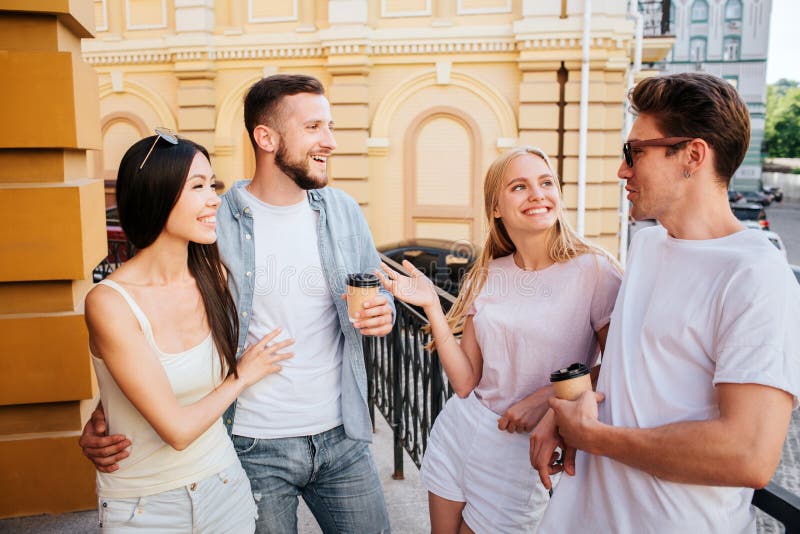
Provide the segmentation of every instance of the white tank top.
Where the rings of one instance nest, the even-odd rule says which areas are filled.
[[[109,372],[103,360],[91,354],[98,380],[101,398],[110,434],[123,434],[131,440],[130,456],[120,461],[118,470],[112,473],[97,472],[97,492],[100,497],[125,498],[151,495],[187,485],[223,470],[239,459],[220,419],[183,451],[178,451],[164,442],[123,393]],[[121,294],[132,310],[152,351],[159,357],[176,397],[181,405],[192,404],[210,393],[221,381],[219,358],[211,334],[197,346],[176,354],[164,353],[156,345],[149,320],[127,291],[114,281],[106,279],[100,282]]]

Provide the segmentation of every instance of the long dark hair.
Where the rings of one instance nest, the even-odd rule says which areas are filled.
[[[194,157],[200,152],[209,160],[209,154],[203,146],[183,138],[179,139],[177,144],[172,144],[154,135],[139,141],[129,148],[121,160],[116,181],[116,197],[121,226],[127,237],[137,249],[143,249],[151,245],[161,233],[165,226],[170,213],[180,197]],[[188,267],[199,288],[214,341],[218,351],[224,377],[226,369],[238,378],[235,355],[239,332],[236,307],[226,282],[224,269],[216,243],[204,244],[188,242]],[[141,169],[141,165],[154,142],[155,146]]]

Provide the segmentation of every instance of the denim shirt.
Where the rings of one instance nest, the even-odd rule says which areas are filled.
[[[341,389],[342,416],[346,435],[355,440],[371,441],[372,427],[368,412],[366,374],[361,334],[349,322],[346,301],[339,297],[346,292],[345,281],[347,273],[372,272],[380,267],[380,261],[369,228],[357,203],[342,191],[328,187],[307,192],[311,208],[319,213],[318,230],[318,244],[321,265],[334,302],[345,341],[342,366]],[[254,294],[255,268],[254,227],[253,217],[239,190],[250,182],[245,180],[237,182],[223,197],[217,213],[218,244],[222,260],[228,270],[228,281],[237,309],[240,330],[237,351],[237,359],[242,354],[249,326]],[[230,435],[232,431],[236,405],[235,401],[224,414],[223,419]],[[394,302],[391,295],[382,288],[380,293],[387,298],[394,314]]]

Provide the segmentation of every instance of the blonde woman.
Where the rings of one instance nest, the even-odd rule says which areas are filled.
[[[548,501],[548,492],[529,463],[529,434],[546,413],[552,392],[548,374],[577,361],[593,367],[604,344],[610,316],[622,277],[617,263],[600,249],[583,241],[566,223],[557,179],[546,153],[531,147],[520,147],[501,156],[489,167],[484,185],[485,208],[490,230],[481,256],[467,276],[461,293],[446,317],[430,281],[408,262],[403,262],[411,277],[403,276],[384,265],[385,274],[379,273],[385,287],[401,300],[422,307],[430,321],[434,343],[446,373],[457,395],[450,399],[436,421],[422,465],[421,478],[428,490],[431,525],[433,533],[482,532],[533,532]],[[461,343],[454,339],[460,332]]]

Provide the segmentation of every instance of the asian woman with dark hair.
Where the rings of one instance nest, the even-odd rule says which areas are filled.
[[[275,330],[248,349],[237,362],[235,356],[238,327],[236,312],[216,245],[216,212],[220,203],[206,148],[158,128],[155,135],[135,143],[121,159],[117,181],[117,198],[121,227],[139,252],[87,294],[85,312],[91,351],[109,432],[128,436],[134,444],[117,471],[97,473],[98,506],[102,533],[134,530],[222,532],[254,532],[256,511],[248,480],[219,417],[244,389],[265,376],[280,371],[279,363],[292,355],[278,352],[293,341],[270,344],[280,331]]]

